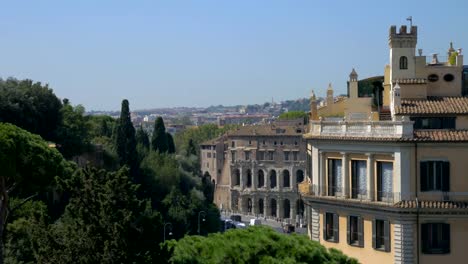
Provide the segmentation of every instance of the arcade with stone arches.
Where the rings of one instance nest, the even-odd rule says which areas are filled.
[[[257,194],[255,195],[240,195],[238,201],[238,205],[237,207],[240,213],[244,214],[277,219],[290,219],[290,223],[299,223],[300,221],[305,219],[305,206],[303,200],[295,195],[291,195],[283,196],[267,194]]]
[[[257,189],[272,190],[281,190],[284,188],[292,190],[296,190],[298,184],[305,180],[305,169],[300,167],[296,168],[258,168],[254,169],[250,166],[248,167],[233,168],[231,171],[231,187],[235,188],[257,190]]]

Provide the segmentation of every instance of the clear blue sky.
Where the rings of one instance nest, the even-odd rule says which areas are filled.
[[[419,28],[419,46],[427,54],[437,52],[444,55],[451,40],[456,48],[462,47],[468,52],[468,31],[467,27],[468,1],[379,1],[245,0],[224,0],[108,1],[98,0],[63,1],[32,0],[28,1],[0,1],[0,77],[5,78],[11,76],[49,83],[59,97],[70,99],[73,104],[83,104],[87,110],[119,110],[121,99],[128,98],[132,109],[180,106],[199,106],[262,103],[273,98],[277,101],[307,97],[312,89],[323,96],[328,83],[332,82],[337,93],[345,93],[347,77],[353,66],[361,78],[383,74],[384,65],[388,62],[388,29],[390,25],[407,23],[406,19],[410,14]]]

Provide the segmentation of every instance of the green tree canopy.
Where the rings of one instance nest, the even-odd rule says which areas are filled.
[[[298,119],[302,118],[302,119],[306,120],[308,117],[307,113],[303,111],[288,111],[290,112],[285,112],[281,114],[278,118],[278,119],[283,120],[287,120]]]
[[[0,123],[0,169],[0,194],[2,202],[0,205],[0,257],[3,261],[3,240],[8,216],[10,212],[10,196],[13,195],[18,198],[31,198],[34,194],[43,192],[53,185],[55,177],[62,177],[68,173],[69,166],[60,153],[37,135],[32,134],[14,125],[5,123]]]
[[[148,133],[144,130],[142,126],[140,126],[136,133],[136,142],[141,145],[147,149],[149,149],[150,145],[149,137]]]
[[[61,121],[61,115],[60,110],[62,106],[60,101],[53,92],[47,85],[43,85],[39,82],[34,82],[31,80],[19,80],[10,78],[5,81],[0,78],[0,122],[8,122],[16,125],[35,134],[38,134],[47,140],[55,141],[55,132]]]
[[[281,234],[268,227],[262,226],[257,226],[246,229],[238,229],[230,230],[224,233],[219,233],[211,234],[207,237],[195,236],[187,236],[178,241],[173,240],[166,242],[167,248],[173,253],[168,262],[173,264],[186,263],[237,263],[241,264],[246,263],[313,263],[334,264],[338,263],[345,264],[358,264],[357,260],[348,257],[341,252],[335,249],[328,250],[317,242],[310,240],[307,236],[294,234],[290,235]]]
[[[154,128],[153,133],[151,144],[152,144],[152,149],[155,151],[159,151],[160,153],[164,153],[168,152],[169,148],[169,144],[167,136],[166,130],[163,119],[162,117],[157,117]]]
[[[117,122],[116,129],[115,141],[116,151],[119,158],[120,165],[128,165],[130,168],[132,176],[134,176],[136,172],[137,166],[136,144],[135,133],[135,129],[132,123],[130,115],[129,104],[128,100],[124,99],[122,102],[121,112],[120,117]]]

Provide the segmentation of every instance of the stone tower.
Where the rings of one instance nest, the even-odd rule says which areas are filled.
[[[357,98],[358,96],[358,75],[354,68],[353,67],[352,71],[349,76],[350,77],[349,82],[349,98]]]
[[[327,107],[331,108],[334,103],[334,95],[332,85],[330,82],[327,89],[327,95],[326,97]]]
[[[399,30],[399,32],[397,32],[396,26],[391,26],[389,32],[390,61],[390,79],[391,81],[399,79],[415,78],[415,59],[417,39],[417,26],[412,26],[408,33],[406,25],[402,25]]]
[[[318,120],[318,116],[317,103],[316,97],[314,92],[312,89],[310,99],[310,120]]]

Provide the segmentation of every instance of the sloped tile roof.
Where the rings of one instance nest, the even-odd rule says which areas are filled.
[[[420,208],[421,209],[468,209],[468,202],[460,201],[420,201],[416,202],[415,200],[406,200],[398,202],[394,206],[394,207],[406,209]]]
[[[301,136],[305,131],[305,127],[299,126],[300,127],[289,126],[265,125],[257,125],[253,126],[247,126],[239,127],[238,129],[234,130],[228,132],[228,136]]]
[[[413,115],[444,114],[468,114],[468,97],[428,97],[427,100],[407,99],[401,99],[401,106],[395,108],[396,115]]]

